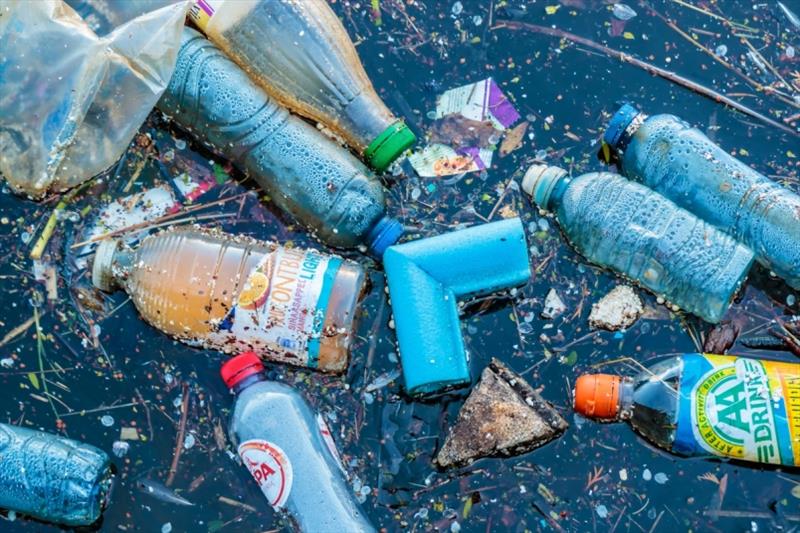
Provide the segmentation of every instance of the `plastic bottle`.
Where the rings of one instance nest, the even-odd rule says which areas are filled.
[[[284,384],[267,380],[263,366],[253,352],[240,354],[226,362],[221,369],[221,377],[236,397],[228,434],[244,465],[250,471],[268,501],[275,511],[287,514],[299,532],[345,532],[350,533],[371,532],[375,530],[358,507],[344,478],[344,471],[334,442],[323,418],[315,414],[300,394],[294,389]]]
[[[795,289],[800,289],[800,196],[772,181],[735,158],[715,144],[702,133],[677,117],[667,114],[647,116],[626,103],[613,116],[603,138],[619,155],[620,167],[623,174],[642,183],[668,197],[679,205],[738,239],[754,251],[760,263],[773,271]]]
[[[180,227],[147,236],[135,251],[124,247],[120,241],[106,240],[97,247],[91,279],[98,288],[108,291],[118,286],[127,291],[144,319],[158,329],[182,341],[229,353],[252,350],[266,359],[333,372],[341,372],[347,367],[349,348],[352,340],[356,309],[365,286],[365,272],[358,264],[314,251],[284,248],[275,244],[194,227]]]
[[[0,508],[11,510],[45,521],[71,526],[88,526],[97,522],[109,502],[114,480],[109,456],[97,447],[43,432],[0,423]]]
[[[402,235],[403,229],[399,222],[386,216],[384,190],[377,178],[359,161],[313,127],[272,100],[212,43],[193,30],[185,28],[174,74],[157,107],[181,126],[246,172],[269,194],[277,205],[310,227],[322,241],[334,247],[352,248],[364,243],[377,258]]]
[[[534,164],[526,173],[522,187],[541,209],[554,212],[563,232],[572,245],[590,261],[623,274],[683,309],[713,323],[719,322],[747,275],[753,260],[753,252],[733,239],[647,187],[611,173],[590,173],[571,179],[563,169]]]
[[[416,141],[413,133],[388,110],[375,91],[344,28],[325,0],[282,1],[266,0],[195,0],[189,16],[201,30],[231,57],[270,94],[297,113],[322,123],[338,134],[353,148],[360,153],[372,168],[382,171]]]
[[[637,432],[656,445],[674,453],[685,456],[716,456],[763,463],[800,466],[800,364],[754,359],[726,355],[688,354],[658,362],[633,378],[603,374],[583,375],[575,382],[574,407],[582,415],[608,421],[629,421]]]

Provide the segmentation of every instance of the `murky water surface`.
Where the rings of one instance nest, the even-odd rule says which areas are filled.
[[[488,298],[467,307],[462,325],[475,379],[493,356],[524,375],[571,423],[566,435],[543,448],[514,459],[485,459],[459,471],[437,472],[430,465],[463,401],[463,393],[430,402],[409,402],[396,382],[369,393],[366,386],[399,367],[381,271],[372,269],[373,290],[366,298],[351,369],[343,379],[277,366],[269,367],[275,378],[297,386],[327,418],[366,510],[376,525],[387,530],[512,531],[561,529],[569,531],[739,531],[792,530],[800,525],[800,474],[720,462],[674,458],[647,446],[624,425],[602,425],[575,417],[569,410],[571,384],[577,376],[597,365],[627,357],[646,364],[661,354],[691,352],[710,327],[696,319],[672,314],[643,292],[649,315],[623,334],[589,332],[586,320],[592,303],[618,283],[612,275],[590,267],[565,245],[555,222],[538,214],[516,189],[502,192],[536,158],[581,172],[605,168],[597,157],[603,125],[620,100],[632,100],[651,113],[670,112],[690,120],[733,154],[797,190],[799,139],[586,46],[520,29],[500,28],[506,20],[557,27],[683,75],[778,120],[796,113],[795,88],[779,88],[790,104],[754,88],[737,70],[759,84],[796,81],[798,33],[774,2],[702,2],[713,17],[677,1],[652,2],[653,11],[631,2],[638,16],[596,0],[427,2],[383,1],[333,4],[355,42],[367,70],[385,101],[420,133],[430,131],[436,96],[446,89],[493,76],[530,125],[520,148],[504,158],[496,155],[490,171],[442,181],[399,174],[391,185],[391,211],[422,236],[518,213],[528,227],[535,277],[515,298]],[[0,356],[0,418],[82,439],[107,450],[127,448],[126,455],[114,459],[121,479],[101,528],[105,531],[257,531],[284,530],[247,472],[233,461],[223,434],[232,400],[217,374],[223,355],[181,346],[143,323],[123,292],[107,296],[95,292],[71,245],[79,241],[99,202],[120,197],[184,172],[218,178],[221,184],[201,198],[202,203],[254,189],[253,185],[202,149],[154,113],[122,163],[108,173],[113,180],[98,185],[71,205],[44,258],[57,272],[57,286],[35,281],[28,252],[56,202],[40,205],[0,194],[0,289],[2,296]],[[201,222],[262,238],[318,246],[255,193],[200,212]],[[765,331],[771,320],[799,313],[794,293],[758,269],[730,314],[749,333]],[[186,436],[171,489],[196,506],[188,507],[154,498],[139,488],[143,480],[165,483],[173,460],[184,395],[189,396]],[[540,318],[544,297],[552,286],[558,290],[569,310],[555,321]],[[20,519],[0,522],[2,531],[56,531],[55,527]],[[43,343],[37,344],[33,307],[39,311]],[[759,67],[747,42],[776,70]],[[667,24],[668,20],[708,50],[702,51]],[[602,367],[609,371],[632,372],[624,362]],[[732,352],[755,354],[737,343]],[[376,266],[357,254],[349,254],[366,265]],[[380,26],[371,5],[380,6]],[[790,354],[775,355],[796,363]]]

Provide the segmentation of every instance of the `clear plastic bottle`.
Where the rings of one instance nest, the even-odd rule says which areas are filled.
[[[358,533],[375,531],[356,503],[344,478],[344,471],[334,442],[323,418],[314,412],[296,390],[284,384],[267,380],[259,359],[254,353],[245,353],[228,360],[221,369],[221,376],[236,398],[229,429],[230,438],[244,465],[251,473],[270,504],[278,512],[285,513],[298,531],[319,533],[334,532]]]
[[[681,308],[713,323],[720,321],[747,275],[753,260],[753,252],[733,239],[647,187],[611,173],[590,173],[571,179],[563,169],[535,164],[526,173],[522,186],[540,208],[554,212],[563,232],[572,245],[590,261],[621,273]]]
[[[43,432],[0,423],[0,508],[16,511],[46,521],[71,526],[88,526],[97,522],[108,504],[114,481],[114,477],[108,455],[96,447],[59,436]]]
[[[98,288],[108,291],[118,286],[126,290],[144,319],[158,329],[182,341],[229,353],[252,350],[266,359],[333,372],[345,371],[356,320],[356,311],[365,286],[365,272],[358,264],[309,250],[287,249],[275,244],[194,227],[178,227],[146,237],[135,251],[125,248],[120,241],[107,240],[98,245],[93,266],[93,282]]]
[[[295,112],[324,124],[343,138],[349,145],[360,153],[372,168],[382,171],[416,141],[413,133],[390,112],[376,93],[343,26],[325,0],[196,0],[189,14],[195,24],[243,68],[269,93]]]
[[[684,208],[735,237],[753,250],[759,262],[773,271],[795,289],[800,289],[800,196],[749,167],[715,144],[700,131],[677,117],[667,114],[647,116],[626,103],[612,118],[603,138],[619,155],[620,168],[623,174],[642,183],[666,196]]]
[[[660,361],[633,378],[602,374],[583,375],[575,382],[574,401],[575,410],[585,416],[608,421],[629,421],[637,432],[657,446],[683,456],[715,456],[762,463],[800,466],[800,368],[798,364],[725,355],[688,354]]]
[[[364,243],[377,258],[402,235],[403,229],[399,222],[386,216],[384,190],[378,179],[357,159],[300,118],[293,115],[270,98],[212,43],[192,29],[185,28],[174,74],[158,105],[159,109],[216,151],[232,161],[267,191],[277,205],[311,228],[322,241],[334,247],[351,248]]]

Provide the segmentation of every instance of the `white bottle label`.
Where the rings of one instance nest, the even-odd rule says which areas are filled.
[[[342,262],[340,258],[325,256],[315,251],[278,248],[263,259],[248,276],[231,309],[208,339],[210,344],[227,352],[252,350],[268,359],[313,368],[318,368],[320,347],[325,317],[335,277]]]
[[[283,508],[291,492],[293,480],[293,470],[289,458],[283,450],[275,444],[264,440],[253,439],[241,443],[238,448],[238,452],[244,464],[259,485],[263,493],[272,507],[277,511]]]

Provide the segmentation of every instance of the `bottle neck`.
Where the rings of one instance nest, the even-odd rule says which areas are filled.
[[[245,389],[256,383],[260,382],[267,381],[266,373],[261,372],[254,374],[250,375],[235,384],[230,390],[235,395],[239,394]]]
[[[547,204],[544,209],[551,212],[561,204],[564,194],[572,180],[573,179],[566,175],[557,181],[552,190],[547,201]]]
[[[633,379],[629,377],[623,378],[620,386],[619,405],[617,419],[621,421],[627,420],[631,418],[633,414],[634,402],[634,384]]]

